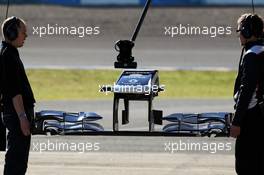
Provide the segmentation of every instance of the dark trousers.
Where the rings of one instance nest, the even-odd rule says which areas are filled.
[[[15,113],[7,114],[4,113],[4,122],[8,130],[7,141],[7,151],[5,157],[4,175],[25,175],[27,168],[29,154],[30,146],[31,136],[24,136],[21,130],[20,126],[20,122],[16,114]],[[33,109],[31,110],[26,110],[27,115],[29,118],[30,121],[33,115],[34,117],[34,113]]]
[[[249,110],[248,110],[246,115],[243,119],[241,127],[241,132],[240,136],[236,139],[235,153],[236,163],[236,171],[238,175],[264,175],[264,146],[263,142],[264,132],[263,126],[264,122],[264,117],[261,115],[260,108],[257,106],[253,108]]]
[[[0,113],[0,151],[5,151],[6,149],[6,128],[3,123],[2,118],[2,113]]]

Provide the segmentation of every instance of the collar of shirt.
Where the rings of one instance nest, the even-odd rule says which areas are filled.
[[[20,56],[19,55],[18,49],[5,41],[2,41],[1,47],[2,49],[2,47],[7,49],[8,51],[9,52],[10,52],[15,55],[16,55]]]
[[[258,41],[248,42],[247,42],[245,46],[245,50],[247,51],[252,47],[256,45],[263,45],[264,41],[263,43],[263,40],[256,40]]]

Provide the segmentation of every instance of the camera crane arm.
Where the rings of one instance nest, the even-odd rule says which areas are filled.
[[[117,62],[115,62],[115,68],[128,68],[130,69],[137,68],[137,64],[138,63],[134,62],[134,58],[132,55],[132,50],[135,45],[135,42],[139,32],[142,26],[147,13],[151,3],[151,0],[147,0],[141,16],[139,21],[136,27],[132,37],[131,40],[120,40],[116,42],[115,46],[115,50],[119,52],[119,54],[117,57]]]

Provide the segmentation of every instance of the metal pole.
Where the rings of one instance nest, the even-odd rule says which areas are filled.
[[[10,0],[7,0],[7,4],[6,13],[5,19],[9,18],[8,17],[9,9],[10,4]]]
[[[140,30],[146,15],[148,10],[150,6],[151,0],[147,0],[147,1],[146,3],[140,19],[135,30],[133,35],[131,39],[131,41],[135,42],[133,41],[135,41]]]
[[[255,7],[254,0],[252,0],[252,9],[254,15],[255,13]]]

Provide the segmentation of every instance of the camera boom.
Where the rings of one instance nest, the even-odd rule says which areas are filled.
[[[134,60],[134,58],[132,55],[132,50],[135,45],[135,42],[139,32],[141,28],[151,3],[151,0],[147,0],[147,1],[143,10],[142,14],[138,23],[131,39],[132,40],[120,40],[116,42],[115,46],[115,50],[119,52],[119,53],[117,57],[117,62],[114,63],[115,68],[123,68],[130,69],[137,68],[137,64]]]

